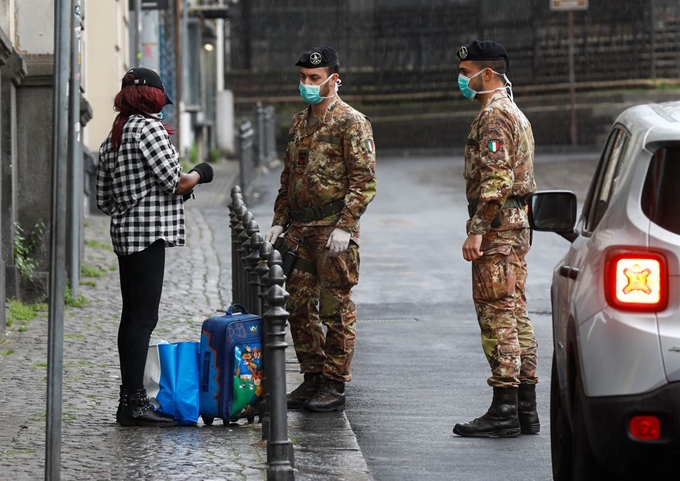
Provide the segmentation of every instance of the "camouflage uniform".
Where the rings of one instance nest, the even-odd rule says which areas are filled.
[[[483,256],[472,262],[472,277],[473,297],[481,331],[482,345],[492,370],[488,383],[491,387],[513,387],[520,383],[535,384],[538,380],[536,373],[536,359],[537,344],[530,320],[527,314],[525,289],[527,273],[525,257],[530,247],[530,233],[526,210],[522,204],[528,194],[536,190],[533,172],[534,140],[530,123],[504,91],[495,93],[482,107],[471,127],[465,150],[465,166],[466,194],[469,204],[477,206],[466,226],[467,234],[481,234]],[[500,223],[494,221],[500,210]]]
[[[356,326],[356,309],[351,297],[351,292],[359,277],[359,219],[376,194],[375,163],[375,151],[371,125],[367,118],[344,102],[336,95],[316,124],[310,121],[308,109],[295,115],[289,134],[280,187],[275,203],[273,225],[290,226],[285,237],[288,248],[299,251],[300,259],[312,262],[316,272],[307,272],[296,268],[287,282],[289,320],[296,353],[303,373],[323,373],[325,378],[346,382],[351,380],[350,366],[355,346]],[[308,222],[292,222],[290,212],[312,207],[317,207],[339,200],[345,201],[341,212]],[[330,256],[325,244],[335,227],[351,232],[349,249],[338,256]],[[322,324],[328,326],[325,336]]]

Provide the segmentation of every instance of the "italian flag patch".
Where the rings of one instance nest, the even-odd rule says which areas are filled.
[[[374,143],[372,139],[367,139],[365,142],[365,146],[367,150],[369,153],[373,153],[375,150],[375,148]]]
[[[500,140],[494,139],[495,140],[490,140],[487,145],[488,146],[488,150],[492,153],[497,153],[500,148],[501,144]]]

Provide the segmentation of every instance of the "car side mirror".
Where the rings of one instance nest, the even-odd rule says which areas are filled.
[[[575,195],[572,191],[556,190],[554,191],[541,191],[533,193],[530,197],[528,202],[529,208],[528,214],[531,228],[536,231],[545,231],[554,232],[558,234],[571,242],[579,236],[574,230],[576,220],[577,200]]]

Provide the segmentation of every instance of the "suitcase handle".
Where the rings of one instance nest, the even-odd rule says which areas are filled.
[[[250,314],[247,310],[242,304],[238,303],[232,303],[226,312],[226,315],[232,315],[233,313],[233,308],[235,307],[239,309],[242,314]]]

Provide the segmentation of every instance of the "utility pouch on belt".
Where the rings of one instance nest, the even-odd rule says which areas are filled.
[[[316,269],[313,263],[307,260],[299,258],[299,254],[296,247],[296,250],[291,250],[286,243],[283,236],[280,236],[275,243],[273,247],[281,253],[282,261],[282,268],[284,275],[289,279],[294,268],[305,272],[316,273]]]
[[[285,244],[285,240],[283,235],[279,235],[273,244],[273,248],[278,251],[281,252],[282,248]]]
[[[299,257],[299,253],[297,251],[287,250],[282,260],[282,268],[284,275],[289,279],[292,272]]]
[[[525,201],[517,197],[508,197],[501,208],[516,207],[522,208],[526,205]],[[502,223],[502,218],[500,210],[492,221],[490,225],[494,228],[499,227]],[[477,201],[468,204],[468,209],[469,217],[472,218],[475,214],[477,210]]]

